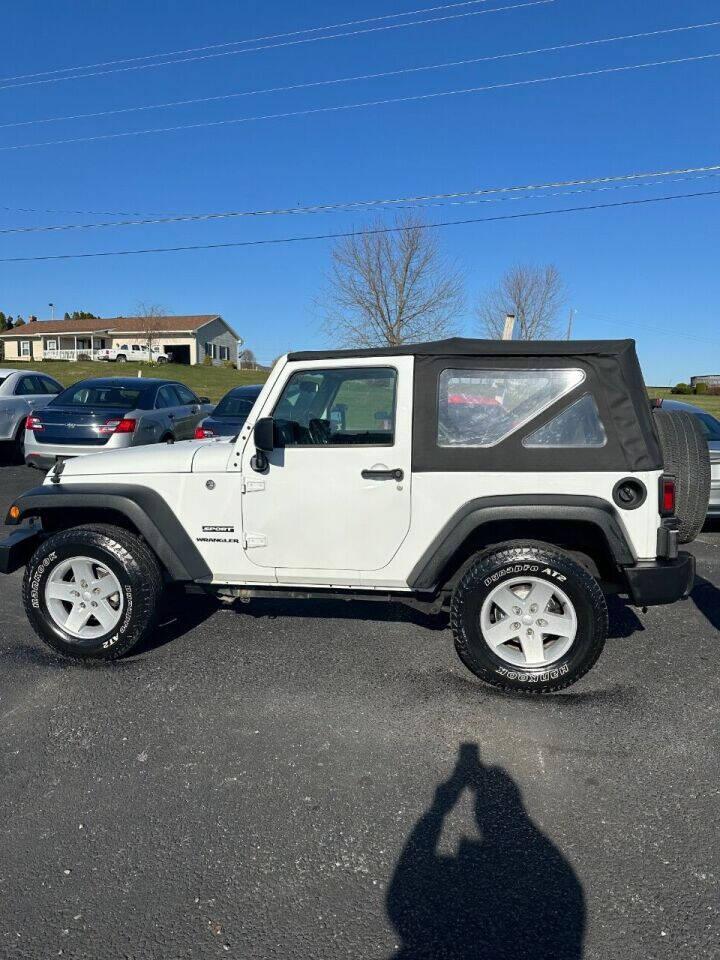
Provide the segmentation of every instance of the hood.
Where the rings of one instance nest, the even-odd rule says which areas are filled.
[[[78,478],[105,476],[111,478],[131,474],[152,474],[185,473],[191,472],[194,457],[203,443],[193,440],[172,444],[157,444],[134,448],[110,450],[100,453],[76,457],[65,461],[62,475],[63,481]],[[51,472],[45,482],[49,482],[54,471]]]

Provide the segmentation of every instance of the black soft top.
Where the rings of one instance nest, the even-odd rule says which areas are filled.
[[[346,358],[380,358],[384,356],[490,357],[512,357],[623,356],[628,355],[635,359],[635,341],[631,339],[617,340],[508,341],[465,338],[449,338],[441,340],[390,347],[327,351],[311,351],[290,353],[288,359],[292,361],[326,360]]]
[[[294,362],[325,361],[355,358],[378,362],[385,357],[414,356],[415,362],[413,424],[413,471],[523,471],[536,473],[562,471],[634,471],[663,469],[662,455],[633,339],[615,340],[512,341],[451,338],[432,342],[381,348],[290,353],[289,360]],[[528,449],[522,445],[523,432],[514,432],[493,448],[441,448],[437,442],[439,379],[444,370],[533,369],[539,366],[581,368],[585,373],[584,381],[577,388],[544,411],[534,422],[533,430],[553,419],[560,410],[587,393],[592,395],[598,407],[607,435],[607,442],[602,448]]]

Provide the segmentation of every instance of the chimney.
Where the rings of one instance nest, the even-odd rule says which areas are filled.
[[[506,317],[502,336],[501,340],[512,340],[513,336],[515,320],[516,319],[514,314],[507,314]]]
[[[29,323],[37,322],[37,316],[33,315],[32,314],[29,318]]]

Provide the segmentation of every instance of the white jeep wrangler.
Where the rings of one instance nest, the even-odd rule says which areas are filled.
[[[341,596],[404,602],[435,612],[448,605],[456,649],[466,666],[481,679],[505,689],[536,693],[562,689],[584,675],[600,657],[609,624],[605,593],[624,593],[638,606],[669,603],[687,596],[694,581],[694,557],[677,549],[683,518],[675,516],[676,480],[665,473],[663,453],[632,341],[528,343],[456,339],[389,349],[291,354],[276,364],[240,434],[233,438],[124,450],[59,463],[41,486],[21,496],[10,508],[7,522],[20,526],[0,547],[0,571],[11,572],[26,564],[23,601],[32,626],[46,644],[66,656],[111,660],[129,652],[152,629],[165,584],[179,582],[232,598]],[[707,505],[707,495],[678,479],[677,496],[689,513],[685,540]],[[708,446],[696,442],[692,469],[703,472]],[[675,430],[696,440],[693,427],[680,418]]]

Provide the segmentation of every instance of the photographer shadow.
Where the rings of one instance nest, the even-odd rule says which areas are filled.
[[[582,886],[570,863],[528,817],[517,785],[503,769],[482,764],[476,744],[466,743],[460,746],[456,766],[449,779],[438,786],[431,806],[417,823],[406,843],[389,886],[386,901],[388,915],[402,941],[392,960],[552,960],[578,960],[582,957],[586,910]],[[440,855],[438,848],[445,822],[465,790],[471,791],[479,840],[463,837],[454,856]]]

